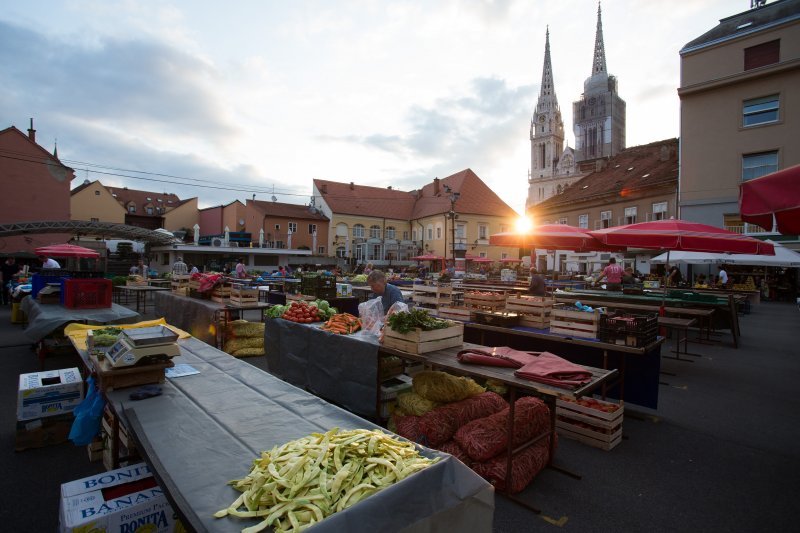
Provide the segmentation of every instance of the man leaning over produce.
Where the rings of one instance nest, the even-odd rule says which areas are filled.
[[[387,284],[385,274],[379,270],[372,270],[367,277],[367,283],[375,294],[381,297],[384,314],[387,313],[391,306],[396,302],[402,302],[403,298],[400,289],[393,285]]]

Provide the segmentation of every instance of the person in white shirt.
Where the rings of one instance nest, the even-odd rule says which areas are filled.
[[[722,286],[724,287],[728,282],[728,277],[727,273],[724,268],[724,265],[719,265],[718,267],[719,271],[718,280],[718,285]]]
[[[61,265],[55,260],[49,257],[41,256],[40,258],[42,261],[42,269],[60,269]]]

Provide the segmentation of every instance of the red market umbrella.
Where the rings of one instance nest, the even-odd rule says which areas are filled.
[[[773,219],[779,232],[783,234],[800,234],[800,164],[755,179],[743,182],[740,186],[739,205],[742,220],[760,226],[769,231],[773,230]]]
[[[577,252],[592,251],[610,251],[609,247],[601,243],[589,234],[586,230],[563,224],[545,224],[533,228],[529,231],[524,233],[502,233],[491,235],[489,239],[490,245],[509,246],[528,248],[572,250]]]
[[[674,219],[638,223],[587,232],[604,244],[617,247],[720,253],[728,253],[774,255],[774,247],[769,243],[709,225]]]
[[[40,256],[64,258],[68,257],[85,258],[99,258],[100,254],[93,250],[79,246],[70,244],[59,244],[36,248],[35,253]]]
[[[508,258],[504,258],[499,261],[506,263],[520,263],[523,261],[520,259]]]

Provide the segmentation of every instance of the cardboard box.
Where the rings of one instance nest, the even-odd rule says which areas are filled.
[[[16,425],[15,446],[15,451],[21,451],[26,449],[43,447],[60,444],[67,441],[74,420],[72,413],[66,413],[49,417],[23,421],[17,421]]]
[[[20,375],[19,379],[17,420],[28,420],[62,414],[71,412],[83,400],[83,380],[78,368],[65,369],[39,372]]]
[[[339,297],[348,297],[352,296],[352,285],[344,283],[336,283],[337,295]]]
[[[103,531],[107,533],[121,533],[147,530],[150,533],[170,533],[183,527],[176,524],[178,518],[144,462],[63,484],[61,488],[61,501],[59,519],[61,533],[71,533],[77,531]]]
[[[381,384],[381,411],[380,416],[387,419],[392,413],[397,402],[397,396],[402,393],[412,391],[412,377],[404,374],[400,374],[386,381]]]

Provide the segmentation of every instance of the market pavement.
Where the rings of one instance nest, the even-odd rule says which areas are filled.
[[[658,411],[628,406],[624,424],[625,440],[609,453],[561,438],[555,463],[583,476],[580,481],[553,470],[544,470],[518,498],[542,509],[538,516],[498,494],[493,527],[496,533],[539,531],[739,531],[744,532],[793,530],[795,501],[800,470],[800,431],[797,424],[800,401],[795,385],[800,371],[796,338],[800,322],[800,310],[791,304],[763,303],[742,319],[742,344],[737,351],[723,335],[721,345],[689,345],[690,351],[704,355],[690,363],[664,359],[661,368],[675,376],[663,375]],[[0,469],[4,482],[4,504],[0,509],[0,523],[3,531],[56,531],[60,484],[103,471],[102,463],[89,463],[85,448],[66,444],[14,453],[14,433],[18,374],[38,371],[38,362],[19,326],[10,324],[10,308],[0,306],[0,369],[2,376],[0,419]],[[67,355],[45,359],[46,369],[74,367],[78,362]],[[266,358],[244,359],[260,368],[266,368]]]

